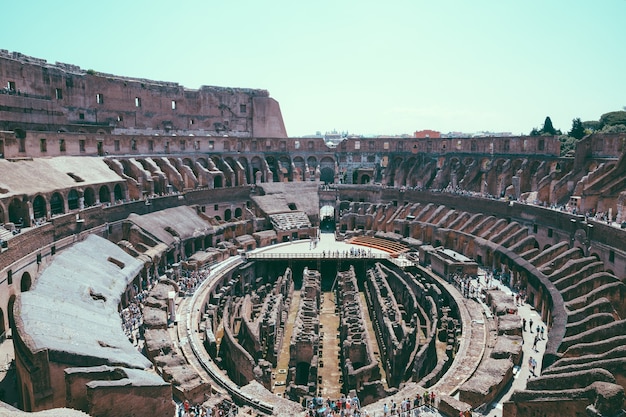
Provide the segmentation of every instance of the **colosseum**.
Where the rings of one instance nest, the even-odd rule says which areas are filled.
[[[561,156],[558,137],[546,136],[460,138],[349,137],[332,146],[320,138],[288,138],[278,102],[266,90],[203,86],[196,90],[172,83],[107,74],[0,50],[0,367],[0,415],[127,416],[230,414],[324,416],[333,412],[374,417],[416,410],[414,415],[482,415],[511,417],[622,416],[626,381],[626,230],[626,134],[590,134],[579,141],[572,156]]]

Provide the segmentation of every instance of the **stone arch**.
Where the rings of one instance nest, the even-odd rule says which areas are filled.
[[[307,164],[310,170],[311,169],[313,170],[318,167],[317,166],[318,162],[316,157],[312,156],[309,156],[306,161]]]
[[[320,174],[320,179],[326,182],[328,179],[328,183],[334,183],[335,169],[336,163],[334,159],[328,156],[326,156],[321,159],[319,164]]]
[[[123,201],[124,199],[124,194],[122,186],[119,183],[115,185],[114,190],[114,200],[117,201]]]
[[[231,186],[237,186],[242,185],[239,183],[238,168],[236,161],[231,157],[228,156],[223,158],[223,161],[224,165],[228,166],[230,169],[234,174],[233,176],[234,182]],[[227,171],[229,170],[225,170],[223,171]]]
[[[45,199],[42,195],[38,195],[34,198],[33,203],[33,215],[35,219],[45,218],[47,214],[47,203]]]
[[[230,221],[232,218],[232,212],[230,208],[229,208],[224,211],[224,220],[226,221]]]
[[[94,188],[88,187],[84,190],[83,196],[84,194],[84,203],[85,207],[93,206],[96,202],[95,193],[93,189]]]
[[[52,215],[63,214],[65,210],[64,209],[64,200],[60,193],[58,192],[54,192],[50,198],[50,211]]]
[[[106,185],[102,185],[99,190],[99,200],[101,203],[105,203],[110,202],[110,198],[111,198],[109,187]]]
[[[272,156],[270,155],[265,157],[265,159],[268,166],[271,172],[272,176],[272,181],[274,182],[278,182],[279,180],[277,168],[276,163],[277,165],[277,163],[276,159]]]
[[[9,299],[8,302],[7,306],[8,316],[8,323],[10,328],[13,329],[15,328],[14,311],[14,306],[16,299],[16,298],[15,294],[12,294]]]
[[[234,214],[235,218],[242,218],[242,209],[239,207],[235,209]]]
[[[278,167],[280,171],[279,176],[284,181],[293,181],[293,176],[292,163],[289,157],[283,155],[278,158]]]
[[[616,276],[614,272],[612,272],[614,271],[610,269],[606,269],[605,272],[611,275]]]
[[[223,186],[223,179],[222,175],[216,175],[214,178],[214,188],[222,188]]]
[[[201,157],[197,159],[196,162],[202,166],[203,168],[208,169],[208,162],[206,158]]]
[[[322,181],[327,184],[334,183],[334,170],[329,167],[325,167],[320,170],[320,181]],[[357,173],[357,171],[354,172]]]
[[[261,176],[260,181],[262,182],[266,182],[265,173],[264,168],[263,170],[264,165],[262,159],[259,157],[254,157],[251,161],[252,173],[252,177],[253,183],[256,183],[256,176],[257,172],[261,172]]]
[[[386,185],[390,185],[392,186],[396,185],[396,178],[401,177],[401,173],[402,167],[404,160],[404,158],[398,156],[393,159],[389,165],[388,170],[388,174],[385,186]]]
[[[68,209],[71,210],[76,210],[80,208],[80,198],[79,194],[76,189],[71,189],[68,193],[67,199],[68,205]]]
[[[1,201],[0,204],[0,224],[2,224],[6,223],[5,215],[5,211],[4,206]]]
[[[193,161],[190,158],[186,157],[182,159],[182,163],[187,166],[193,169],[194,165]]]
[[[246,183],[247,184],[251,184],[252,182],[250,178],[249,166],[247,158],[241,156],[238,160],[239,165],[243,168],[244,176]]]
[[[306,164],[304,158],[300,156],[297,156],[293,158],[293,166],[295,167],[296,171],[295,173],[294,171],[294,178],[297,174],[299,180],[303,181],[307,179],[306,174]]]
[[[23,201],[18,198],[14,198],[9,205],[9,221],[15,224],[24,223],[24,225],[28,224],[29,214],[28,206]]]
[[[371,181],[371,179],[369,175],[368,174],[364,174],[361,176],[361,180],[360,183],[363,184],[369,184]]]
[[[21,293],[29,291],[32,285],[32,280],[30,275],[28,272],[24,272],[22,275],[20,282],[20,289]]]
[[[590,256],[595,258],[598,261],[602,260],[601,259],[599,255],[597,253],[593,252],[590,255]]]

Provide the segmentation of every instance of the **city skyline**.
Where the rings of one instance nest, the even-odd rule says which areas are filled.
[[[295,4],[283,1],[264,3],[249,1],[214,5],[202,2],[186,2],[174,8],[164,1],[123,3],[115,0],[100,8],[75,1],[53,4],[41,1],[13,2],[4,6],[6,18],[0,28],[1,48],[53,62],[62,62],[105,73],[177,83],[192,90],[204,85],[267,89],[280,104],[287,132],[291,137],[334,131],[363,135],[409,135],[418,130],[471,133],[485,131],[527,134],[550,116],[555,127],[567,133],[574,118],[597,121],[603,113],[622,109],[626,104],[626,87],[621,79],[626,71],[626,58],[619,52],[626,39],[620,20],[626,13],[626,1],[613,0],[599,4],[582,1],[528,2],[512,4],[489,1],[436,3],[401,1],[388,5],[373,1],[357,2]]]

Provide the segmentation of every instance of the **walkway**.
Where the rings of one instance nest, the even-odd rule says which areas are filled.
[[[527,321],[526,331],[523,332],[524,342],[522,347],[523,355],[520,366],[514,367],[514,376],[513,381],[501,395],[492,403],[487,408],[481,415],[488,417],[502,417],[503,403],[509,399],[515,390],[525,390],[528,379],[540,375],[542,367],[542,361],[548,337],[548,330],[545,323],[541,321],[541,317],[529,304],[522,302],[518,307],[518,315]],[[504,285],[499,280],[492,279],[490,285],[501,290],[512,297],[516,296],[511,289]],[[540,339],[537,344],[537,349],[533,350],[533,344],[536,333],[537,326],[544,328],[544,339]],[[533,375],[529,366],[529,358],[534,358],[537,364]],[[484,271],[480,271],[479,276],[481,284],[484,288],[486,280]],[[529,329],[531,320],[533,324],[533,329]],[[479,283],[475,281],[476,286]]]

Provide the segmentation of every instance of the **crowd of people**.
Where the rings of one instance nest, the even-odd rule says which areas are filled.
[[[395,416],[402,417],[417,417],[433,410],[437,408],[437,397],[434,391],[425,390],[422,394],[417,393],[413,399],[407,397],[397,404],[393,399],[388,403],[384,403],[383,407],[382,414],[376,413],[371,414],[364,408],[362,408],[358,397],[347,397],[342,394],[340,398],[336,400],[332,400],[328,397],[325,401],[322,397],[316,397],[309,401],[307,413],[307,417],[324,417],[333,416],[346,417],[350,416],[359,417],[391,417]]]
[[[122,327],[127,337],[134,345],[138,345],[143,335],[143,329],[142,302],[147,296],[149,290],[145,289],[139,291],[135,285],[134,290],[134,294],[130,302],[127,307],[121,310],[120,314],[122,321]]]
[[[341,251],[337,250],[335,251],[325,251],[327,250],[322,251],[322,257],[337,258],[361,258],[365,257],[372,258],[372,249],[351,248],[350,250],[345,250]]]
[[[204,268],[197,270],[182,270],[177,280],[178,285],[180,291],[186,295],[190,295],[194,293],[198,286],[209,276],[210,272],[210,268]]]
[[[239,414],[239,409],[235,404],[228,401],[223,401],[211,407],[199,404],[191,404],[187,399],[181,403],[176,404],[177,409],[176,416],[179,417],[233,417]]]

